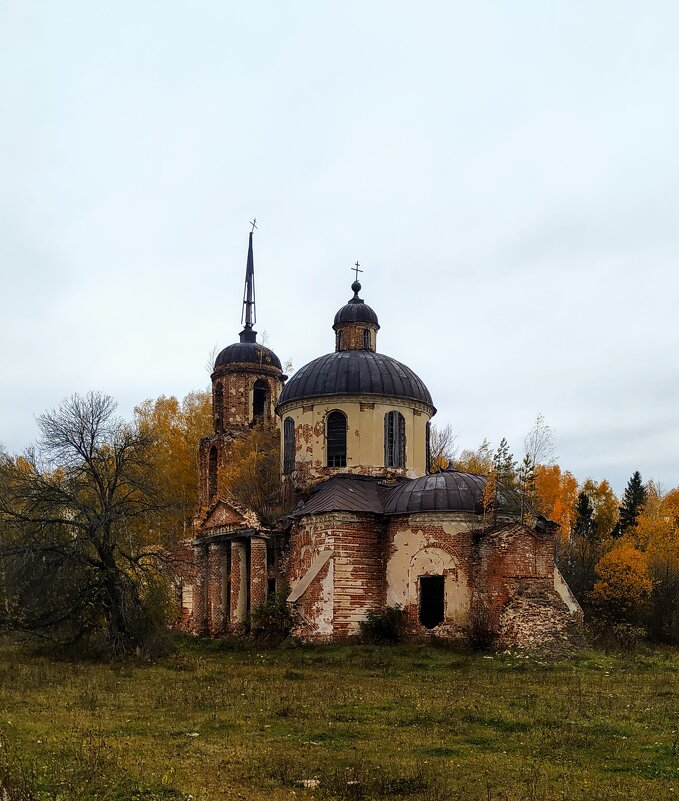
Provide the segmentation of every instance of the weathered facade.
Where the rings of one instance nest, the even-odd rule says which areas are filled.
[[[244,327],[239,340],[218,355],[212,376],[214,432],[200,444],[200,506],[193,538],[181,545],[182,564],[177,581],[184,629],[203,636],[247,632],[250,612],[284,589],[298,621],[296,635],[312,641],[330,641],[355,635],[368,614],[397,606],[405,611],[407,631],[416,637],[431,634],[457,641],[468,641],[482,628],[503,645],[533,646],[565,641],[582,613],[554,564],[555,525],[540,519],[535,527],[522,524],[519,499],[500,487],[489,514],[485,477],[449,470],[429,474],[429,425],[436,410],[426,386],[408,366],[377,352],[378,315],[359,296],[361,283],[352,284],[353,298],[334,316],[335,350],[302,367],[287,383],[276,354],[256,342],[254,323],[254,268],[251,233],[244,302]],[[232,457],[232,443],[257,424],[279,429],[281,438],[281,474],[285,493],[297,502],[292,512],[266,527],[253,510],[239,507],[225,490],[221,478]]]

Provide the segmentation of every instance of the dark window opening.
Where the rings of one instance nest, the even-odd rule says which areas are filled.
[[[431,425],[429,421],[426,424],[426,440],[425,444],[426,450],[426,472],[429,473],[431,469]]]
[[[405,467],[405,419],[398,411],[390,411],[385,416],[385,428],[384,435],[385,457],[385,466],[390,467],[402,468]]]
[[[284,422],[284,424],[283,471],[285,475],[289,475],[295,470],[295,426],[293,418],[287,417]]]
[[[364,349],[371,350],[371,334],[370,330],[366,329],[363,332],[363,345]]]
[[[275,595],[276,591],[276,577],[269,577],[267,583],[267,597],[271,598]]]
[[[255,382],[253,390],[253,422],[263,422],[266,418],[266,411],[268,396],[268,386],[265,380],[260,379]]]
[[[216,447],[212,446],[209,452],[208,479],[208,492],[209,500],[212,501],[217,493],[217,466],[218,456]]]
[[[347,423],[345,415],[342,412],[334,411],[327,415],[326,426],[327,466],[332,467],[346,467],[346,435]]]
[[[419,611],[419,621],[425,628],[432,629],[444,621],[444,576],[421,576],[419,579],[420,588]]]
[[[343,333],[342,331],[338,331],[336,335],[336,350],[338,351],[342,350],[343,346]]]
[[[219,383],[215,387],[214,410],[215,433],[222,433],[223,429],[223,418],[224,396],[223,384]]]

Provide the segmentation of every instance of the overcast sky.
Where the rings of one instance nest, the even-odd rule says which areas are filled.
[[[679,4],[673,2],[346,2],[126,2],[0,0],[0,261],[2,296],[0,335],[0,440],[9,451],[20,451],[37,436],[34,416],[72,393],[98,388],[116,397],[125,416],[141,400],[208,386],[207,355],[238,338],[249,219],[258,218],[255,246],[258,327],[278,355],[298,367],[333,348],[332,316],[350,296],[351,265],[358,259],[364,269],[362,295],[380,316],[378,349],[410,365],[428,385],[438,410],[436,422],[452,424],[462,448],[507,436],[517,455],[538,412],[554,429],[559,463],[579,477],[608,478],[619,492],[634,469],[671,487],[679,485],[679,103]]]

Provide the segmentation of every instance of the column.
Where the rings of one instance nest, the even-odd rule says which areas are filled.
[[[231,544],[231,596],[230,603],[231,617],[230,624],[236,630],[245,623],[247,616],[247,583],[248,579],[247,572],[246,541],[242,540],[233,540]]]
[[[207,621],[207,600],[206,596],[207,576],[207,558],[208,550],[206,545],[200,544],[193,546],[194,570],[194,574],[195,578],[193,590],[193,596],[192,629],[194,634],[201,636],[206,635],[208,630]]]
[[[208,623],[210,636],[218,636],[224,633],[226,622],[225,615],[224,588],[226,581],[226,545],[214,542],[209,544],[208,553],[208,585],[207,589],[208,607]]]
[[[251,609],[255,609],[265,603],[267,598],[267,540],[258,536],[251,539],[250,570],[250,603]]]

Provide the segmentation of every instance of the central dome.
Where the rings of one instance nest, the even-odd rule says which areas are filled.
[[[346,395],[355,396],[360,395],[385,396],[417,401],[427,405],[435,412],[431,396],[423,381],[407,366],[386,355],[368,350],[344,350],[328,354],[314,360],[297,371],[284,388],[278,403],[279,408],[288,402],[326,396]]]

